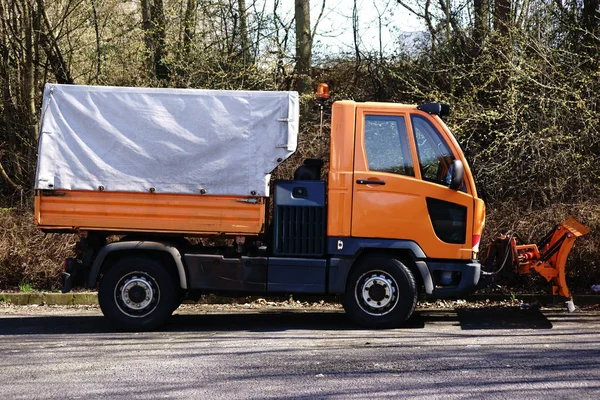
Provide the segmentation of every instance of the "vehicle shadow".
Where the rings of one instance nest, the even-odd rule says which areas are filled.
[[[174,314],[160,331],[165,332],[240,331],[275,332],[289,330],[322,330],[326,331],[367,330],[352,323],[344,312],[277,311],[262,313],[183,314]],[[553,325],[539,309],[522,310],[518,308],[496,307],[487,307],[478,309],[438,310],[419,310],[401,327],[396,329],[407,330],[423,329],[427,325],[434,326],[439,323],[451,323],[459,326],[464,330],[489,329],[550,329]],[[107,333],[116,331],[103,316],[51,316],[0,317],[0,336],[15,335]]]
[[[354,324],[344,312],[309,312],[283,311],[275,312],[249,314],[174,315],[167,326],[167,330],[184,330],[201,331],[210,330],[235,331],[240,330],[263,331],[304,330],[327,330],[331,331],[352,330],[363,330],[367,329]],[[419,313],[415,313],[403,326],[396,329],[421,329],[425,327],[425,321]]]
[[[456,310],[457,317],[460,323],[461,329],[466,330],[491,329],[551,329],[553,325],[539,308],[533,308],[523,309],[519,307],[511,307],[491,306],[480,308],[465,308]]]
[[[272,332],[290,330],[322,330],[326,331],[359,330],[364,329],[352,323],[346,314],[341,312],[317,312],[278,311],[265,313],[234,313],[212,314],[176,314],[171,316],[161,331],[166,332],[245,331]],[[46,316],[0,317],[0,336],[13,335],[48,334],[81,334],[117,332],[103,316],[53,316]],[[405,324],[401,329],[420,329],[425,327],[425,320],[416,312]]]

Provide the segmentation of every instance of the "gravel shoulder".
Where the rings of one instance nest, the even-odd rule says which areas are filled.
[[[311,301],[292,300],[282,300],[258,298],[245,301],[238,299],[229,303],[216,303],[206,302],[191,304],[183,304],[175,311],[175,315],[207,314],[270,313],[284,313],[288,312],[301,313],[311,312],[344,313],[341,303],[323,300]],[[564,312],[568,314],[562,302],[543,306],[538,301],[526,302],[517,299],[496,301],[488,300],[475,301],[457,300],[439,300],[431,302],[419,302],[416,311],[447,311],[487,309],[517,309],[522,310],[537,309],[544,311],[558,313]],[[32,304],[22,305],[0,302],[0,315],[57,315],[62,314],[77,315],[102,313],[98,304],[76,304],[72,305],[48,304]],[[575,313],[582,312],[600,312],[600,304],[583,304],[577,306]]]

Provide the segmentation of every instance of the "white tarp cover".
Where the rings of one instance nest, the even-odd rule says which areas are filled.
[[[269,173],[296,150],[299,118],[298,93],[292,92],[231,91],[111,87],[47,84],[44,93],[39,151],[35,189],[98,190],[101,185],[107,191],[147,192],[153,187],[157,193],[199,193],[203,189],[209,194],[268,196]]]

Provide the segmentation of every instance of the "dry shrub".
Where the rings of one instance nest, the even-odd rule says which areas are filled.
[[[590,233],[577,239],[570,253],[567,263],[567,283],[574,294],[591,294],[591,285],[600,283],[600,249],[598,245],[600,241],[600,204],[597,200],[576,204],[554,204],[540,210],[533,211],[522,207],[516,202],[498,203],[488,207],[486,215],[486,224],[482,246],[491,241],[501,233],[515,231],[524,242],[531,243],[536,243],[559,223],[571,216],[590,229]],[[518,289],[529,291],[534,291],[541,288],[548,290],[547,285],[543,279],[533,279],[527,276],[518,279]]]
[[[76,241],[76,235],[45,234],[36,229],[33,223],[33,216],[31,212],[20,212],[14,209],[0,209],[0,290],[14,290],[21,284],[29,284],[36,289],[53,290],[61,287],[60,274],[62,270],[62,262],[65,258],[73,255],[73,247]]]
[[[600,242],[600,202],[587,202],[579,204],[557,204],[535,212],[524,208],[515,203],[488,205],[483,246],[501,233],[516,231],[523,240],[529,243],[536,243],[558,223],[572,216],[592,230],[589,234],[577,240],[570,254],[567,265],[568,283],[572,292],[576,294],[590,293],[590,285],[600,283],[600,250],[598,246]],[[37,289],[52,290],[60,288],[60,273],[62,269],[62,262],[65,258],[73,255],[73,247],[76,241],[76,235],[45,234],[34,228],[32,212],[21,212],[11,209],[0,209],[0,290],[15,290],[20,284],[27,283]],[[522,277],[508,289],[516,291],[549,291],[548,287],[544,280],[530,277]]]

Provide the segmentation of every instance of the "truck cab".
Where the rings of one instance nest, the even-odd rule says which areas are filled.
[[[261,294],[311,293],[340,295],[346,312],[356,323],[370,327],[395,327],[407,320],[414,311],[419,293],[432,298],[465,296],[474,291],[480,276],[480,264],[476,261],[486,208],[477,194],[471,170],[459,145],[440,117],[449,108],[436,102],[419,106],[385,103],[361,103],[340,100],[332,105],[329,169],[326,180],[318,180],[319,174],[296,174],[299,179],[274,181],[269,193],[232,194],[190,193],[163,193],[153,186],[149,192],[108,191],[103,185],[97,190],[58,186],[60,179],[48,178],[54,186],[36,187],[35,218],[37,226],[44,231],[82,233],[76,256],[65,261],[65,292],[76,286],[98,287],[99,303],[105,315],[119,328],[134,330],[154,329],[162,324],[186,296],[217,292]],[[57,132],[50,132],[42,141],[53,140],[53,149],[60,145]],[[60,125],[41,121],[44,135],[52,128],[60,132]],[[48,168],[38,162],[38,176],[50,176]],[[211,239],[195,245],[188,238],[192,235]],[[50,106],[61,107],[58,95]],[[276,121],[295,120],[291,110],[288,117]],[[214,246],[215,238],[228,245]],[[77,143],[87,140],[77,132]],[[267,201],[271,197],[273,215]],[[49,94],[60,93],[60,86]],[[120,234],[115,241],[106,240]]]
[[[356,103],[349,100],[333,103],[331,135],[330,168],[328,179],[328,214],[327,221],[328,253],[335,258],[351,257],[354,267],[369,260],[376,260],[387,265],[393,260],[403,264],[415,278],[425,295],[433,297],[458,297],[472,293],[480,278],[480,264],[476,261],[484,222],[485,205],[478,197],[471,171],[459,144],[441,119],[442,105],[432,103],[420,106],[384,103]],[[373,264],[361,278],[352,277],[345,291],[354,290],[354,300],[366,314],[381,315],[388,312],[389,303],[384,307],[370,300],[369,275],[377,266]],[[389,271],[383,270],[375,275],[384,279],[375,280],[388,292],[396,290],[393,276]]]
[[[460,295],[462,288],[471,288],[478,275],[478,266],[471,261],[477,259],[479,242],[484,222],[484,202],[479,199],[468,163],[457,141],[437,114],[423,111],[417,106],[383,103],[355,103],[348,100],[333,104],[330,167],[328,179],[328,217],[327,232],[330,242],[342,248],[335,254],[344,254],[344,248],[356,248],[355,242],[383,241],[398,246],[404,241],[420,250],[412,251],[414,258],[427,260],[433,281],[425,283],[427,294],[443,294]]]

